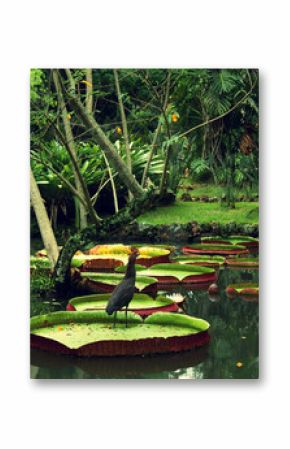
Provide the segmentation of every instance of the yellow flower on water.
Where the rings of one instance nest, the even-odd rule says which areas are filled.
[[[117,127],[116,130],[117,134],[121,135],[122,133],[122,129],[119,127]]]
[[[93,87],[92,83],[86,80],[83,80],[79,82],[83,84],[84,84],[90,87]]]
[[[67,115],[67,119],[70,120],[71,120],[71,114],[69,112]]]
[[[240,368],[243,367],[243,363],[239,361],[239,362],[236,363],[236,367]]]
[[[171,117],[172,121],[173,122],[177,122],[179,120],[179,116],[175,113],[173,113]]]

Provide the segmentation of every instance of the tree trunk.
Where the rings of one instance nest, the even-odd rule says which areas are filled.
[[[47,252],[48,257],[54,267],[56,264],[58,259],[59,253],[57,244],[52,228],[46,209],[37,184],[33,174],[32,170],[30,170],[30,191],[31,201],[36,217],[44,246]]]
[[[70,156],[74,171],[76,183],[77,190],[85,200],[87,207],[87,211],[80,202],[79,204],[80,218],[80,226],[83,230],[87,225],[87,220],[86,215],[88,211],[92,220],[96,223],[100,220],[96,213],[92,205],[88,190],[86,185],[81,174],[80,169],[78,163],[77,156],[75,148],[74,139],[69,121],[67,115],[67,110],[63,96],[61,87],[60,83],[60,79],[57,71],[53,69],[53,77],[57,92],[58,96],[58,100],[60,105],[66,138],[64,142]]]
[[[141,186],[144,187],[150,166],[154,153],[157,140],[161,129],[162,123],[161,119],[166,113],[166,109],[168,104],[170,88],[170,81],[171,75],[169,71],[167,78],[165,97],[164,102],[161,108],[162,108],[162,113],[159,119],[157,127],[155,131],[152,143],[151,149],[148,156],[148,160],[146,166],[145,166],[142,178]]]
[[[53,76],[54,82],[57,92],[58,97],[58,101],[61,111],[62,120],[64,128],[66,140],[73,156],[77,161],[77,155],[74,138],[71,127],[68,117],[68,112],[64,101],[62,95],[60,84],[59,84],[57,72],[53,71]],[[87,213],[86,209],[83,205],[78,198],[75,198],[75,223],[78,224],[80,229],[83,229],[87,227]],[[82,186],[77,173],[74,167],[73,168],[76,188],[79,193],[83,196],[83,191]],[[75,91],[75,83],[71,72],[68,68],[66,71],[70,84],[70,88]]]
[[[115,213],[118,213],[119,211],[118,199],[115,184],[113,177],[111,168],[108,160],[105,154],[103,153],[104,158],[108,171],[110,181],[112,189],[114,204]]]
[[[122,95],[119,82],[118,74],[117,70],[113,70],[115,81],[115,83],[118,100],[119,106],[122,125],[125,144],[126,149],[126,153],[127,165],[130,172],[132,172],[131,152],[130,147],[127,123],[125,112],[123,104]]]
[[[92,115],[88,114],[84,107],[77,97],[70,92],[67,92],[68,99],[73,108],[79,116],[90,133],[93,139],[102,149],[110,163],[119,174],[122,181],[130,191],[134,197],[139,197],[143,195],[145,191],[136,180],[134,175],[129,170],[127,166],[117,152],[114,147]]]
[[[87,83],[86,88],[86,109],[89,114],[92,114],[93,108],[93,84],[92,69],[86,69],[86,79]]]

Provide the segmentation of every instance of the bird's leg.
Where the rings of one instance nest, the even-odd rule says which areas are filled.
[[[114,314],[113,328],[115,328],[116,321],[117,311],[115,311]]]
[[[126,313],[125,311],[126,315],[126,329],[128,327],[127,318],[128,305],[127,307],[126,305]]]

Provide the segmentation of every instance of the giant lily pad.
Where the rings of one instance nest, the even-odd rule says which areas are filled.
[[[128,261],[128,255],[124,254],[102,254],[98,255],[88,254],[81,254],[75,255],[72,259],[71,266],[79,268],[83,271],[101,271],[103,270],[110,271],[119,266],[127,265]]]
[[[214,256],[198,255],[194,256],[194,255],[190,256],[182,255],[180,256],[175,257],[171,260],[175,263],[184,264],[186,264],[203,266],[214,267],[219,267],[224,264],[225,260],[225,258],[221,256]]]
[[[170,253],[174,252],[176,248],[175,246],[166,244],[156,244],[148,246],[147,246],[144,244],[136,243],[138,244],[132,244],[132,246],[136,247],[140,250],[141,248],[141,255],[144,251],[145,250],[146,252],[146,248],[150,248],[150,250],[157,250],[161,249],[170,251]]]
[[[227,266],[234,267],[241,267],[258,268],[259,266],[259,259],[257,258],[252,257],[244,258],[237,257],[233,257],[231,258],[227,258],[225,262]]]
[[[259,292],[259,288],[258,284],[254,283],[242,283],[238,284],[233,284],[229,285],[226,289],[226,292],[228,296],[241,295],[246,296],[244,295],[258,296]]]
[[[225,245],[219,244],[196,244],[184,247],[183,246],[182,250],[184,254],[197,254],[220,255],[233,255],[248,254],[248,250],[243,246],[234,245],[226,244]]]
[[[250,236],[236,235],[231,235],[233,236],[226,237],[214,236],[206,237],[202,237],[201,239],[202,243],[217,244],[226,244],[239,245],[247,247],[258,247],[259,243],[259,239]]]
[[[102,255],[113,254],[125,254],[129,255],[131,252],[131,248],[129,245],[117,244],[106,244],[104,245],[97,245],[87,251],[88,254],[93,255],[99,255],[104,254]]]
[[[172,284],[181,283],[204,283],[213,282],[217,280],[217,276],[216,271],[212,268],[175,263],[171,263],[169,264],[158,264],[154,265],[147,269],[143,271],[137,272],[141,275],[148,276],[152,276],[157,279],[158,279],[158,283]]]
[[[101,293],[112,292],[117,285],[123,280],[124,276],[123,274],[115,273],[104,273],[86,272],[82,272],[80,277],[87,279],[91,288],[97,293]],[[135,284],[136,292],[140,291],[147,292],[152,292],[156,291],[157,285],[157,279],[143,275],[137,275]]]
[[[87,255],[81,256],[74,258],[81,260],[83,257],[83,264],[81,268],[84,271],[95,271],[109,269],[113,269],[119,266],[126,265],[128,261],[128,258],[132,250],[131,246],[120,244],[107,244],[105,245],[97,245],[89,250]],[[161,247],[149,246],[138,246],[139,254],[137,263],[147,267],[156,263],[169,262],[170,250]]]
[[[209,342],[209,323],[201,319],[184,315],[166,312],[153,314],[144,321],[136,313],[128,312],[128,328],[125,327],[125,312],[119,312],[116,327],[112,328],[113,318],[102,311],[101,312],[54,312],[47,315],[42,315],[31,318],[31,346],[38,349],[81,356],[102,356],[135,355],[172,352],[177,352],[190,349],[195,346],[201,346]]]
[[[128,310],[134,312],[143,317],[147,316],[160,311],[165,312],[175,312],[179,309],[176,303],[170,299],[163,296],[159,296],[155,299],[145,294],[136,293],[131,301]],[[67,310],[88,311],[105,310],[106,306],[111,295],[109,294],[99,294],[97,295],[90,295],[73,298],[70,300],[67,306]]]

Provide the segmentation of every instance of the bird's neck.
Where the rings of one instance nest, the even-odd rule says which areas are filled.
[[[128,278],[136,277],[136,274],[135,261],[129,259],[129,261],[128,263],[125,277]]]

